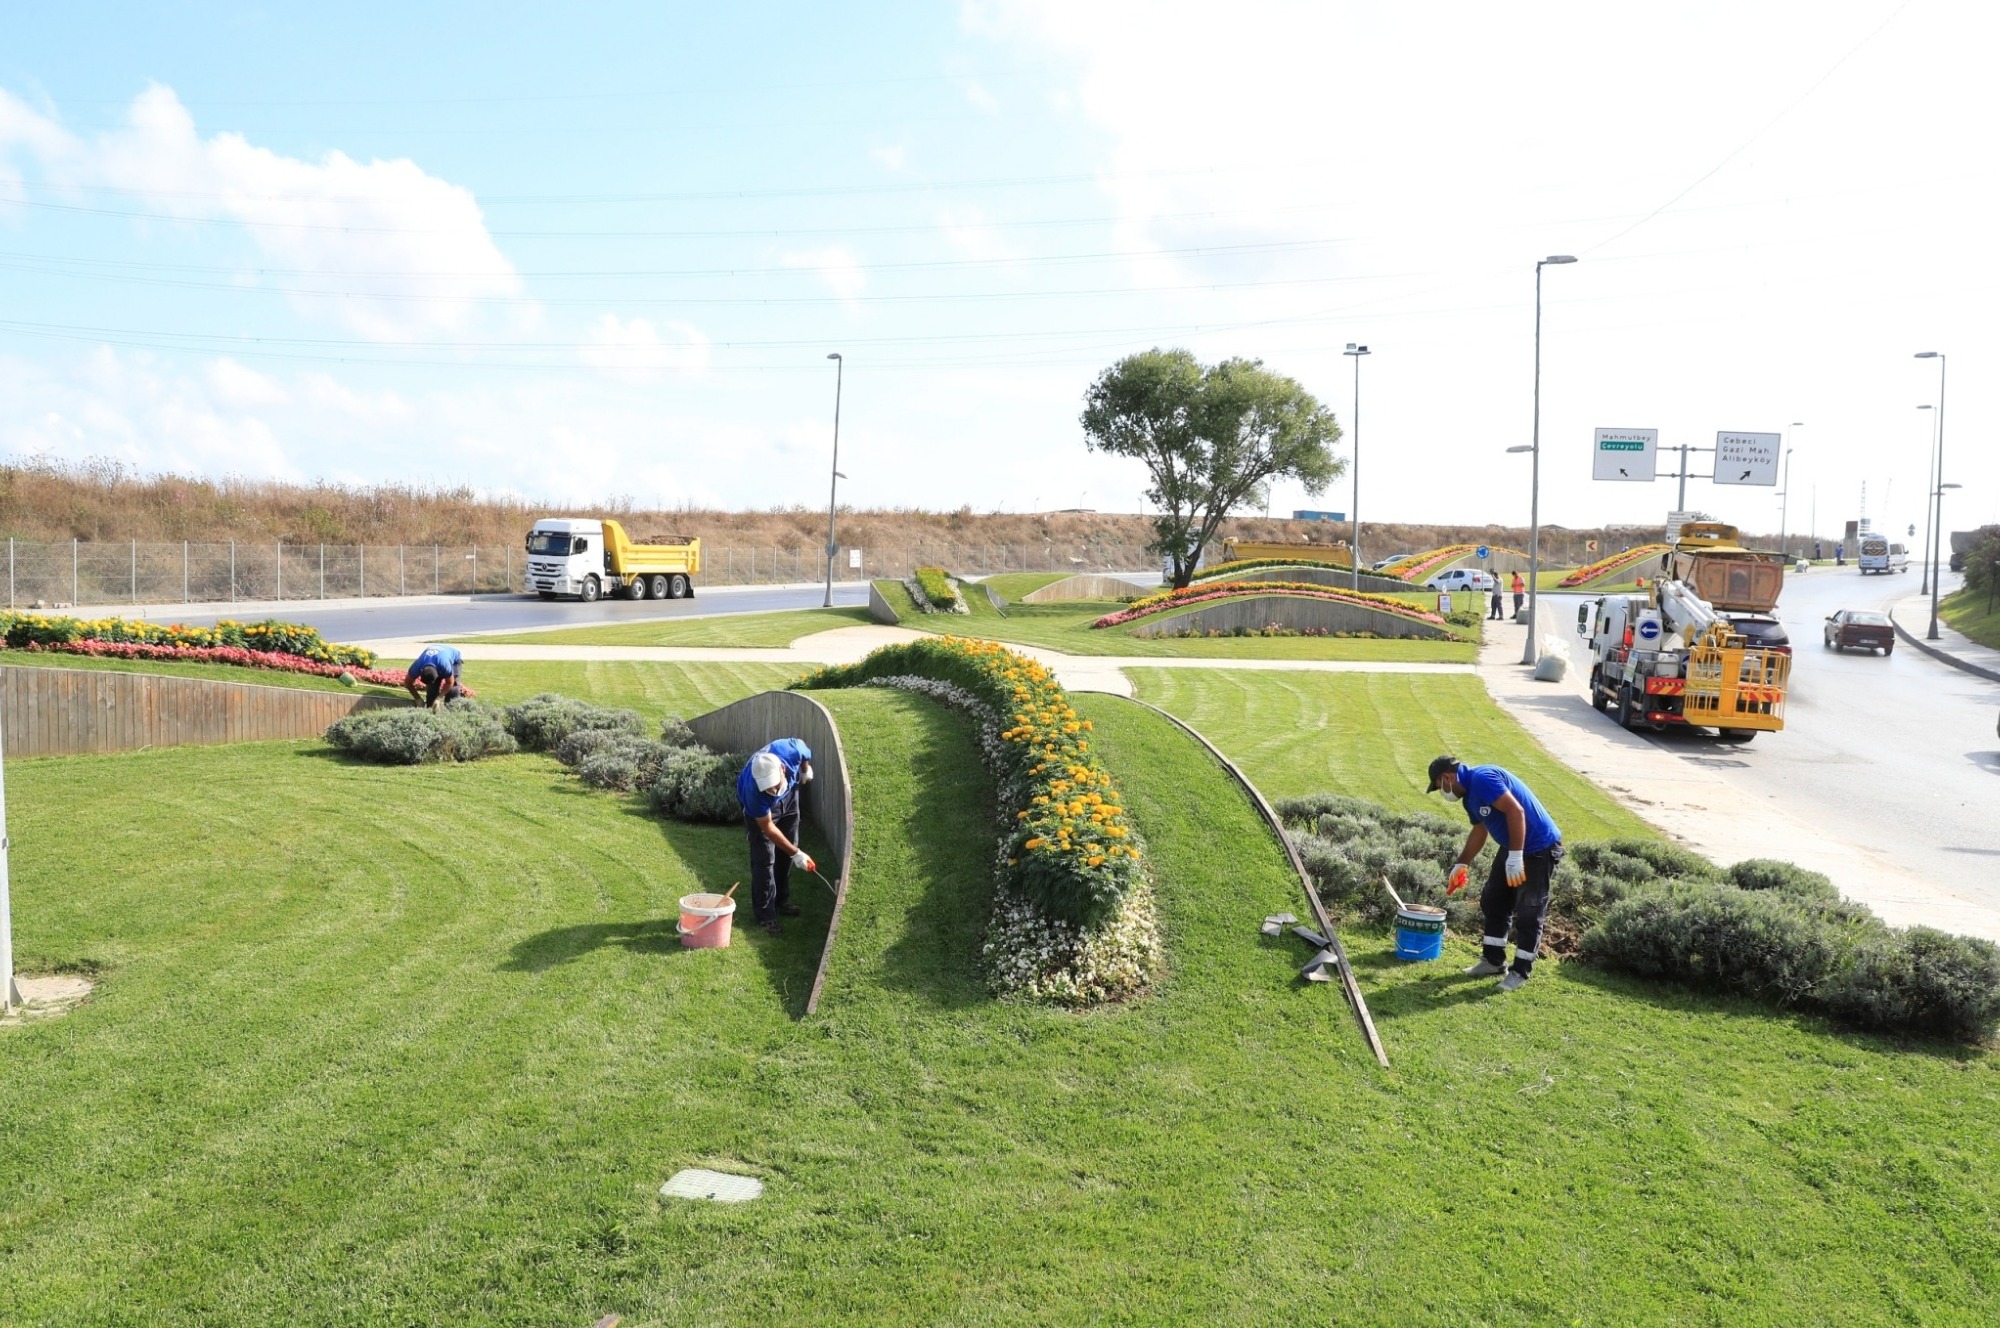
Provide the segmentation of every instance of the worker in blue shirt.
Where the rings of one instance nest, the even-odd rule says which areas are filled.
[[[813,872],[817,864],[799,845],[800,787],[813,780],[811,748],[796,738],[779,738],[753,754],[739,775],[736,792],[744,815],[750,856],[751,900],[757,922],[770,934],[781,934],[780,916],[797,916],[801,910],[790,901],[789,878],[792,866]]]
[[[1508,770],[1495,765],[1467,766],[1451,755],[1440,755],[1429,764],[1429,791],[1443,791],[1463,804],[1472,828],[1447,878],[1447,894],[1454,894],[1468,885],[1470,867],[1490,836],[1505,850],[1497,854],[1480,898],[1484,929],[1482,958],[1464,971],[1471,976],[1500,976],[1499,989],[1510,992],[1524,986],[1531,975],[1546,916],[1553,871],[1565,855],[1561,832],[1526,784]],[[1516,952],[1511,967],[1506,962],[1506,946],[1511,922]]]
[[[459,696],[472,697],[473,693],[463,684],[463,657],[458,649],[449,645],[434,645],[426,648],[409,666],[404,684],[413,701],[434,709],[440,701],[448,701]],[[420,684],[425,694],[419,696]]]

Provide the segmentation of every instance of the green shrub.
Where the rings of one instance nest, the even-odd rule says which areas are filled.
[[[933,567],[917,567],[914,572],[914,581],[936,611],[951,611],[959,598],[944,569]]]
[[[562,738],[554,747],[552,754],[564,766],[576,769],[588,758],[617,744],[621,736],[617,731],[606,729],[579,729]]]
[[[413,764],[469,761],[516,751],[517,743],[504,724],[502,712],[468,699],[459,699],[438,711],[421,708],[370,709],[356,712],[335,723],[326,731],[326,739],[334,746],[361,758],[385,764]]]
[[[739,820],[743,814],[736,795],[736,781],[748,757],[744,754],[715,754],[696,748],[676,748],[668,750],[650,790],[651,804],[663,814],[678,820],[725,825]]]
[[[1750,892],[1715,882],[1676,882],[1635,893],[1607,908],[1599,923],[1582,937],[1582,955],[1588,961],[1645,977],[1673,978],[1692,985],[1740,992],[1789,1006],[1815,993],[1834,971],[1843,948],[1836,926],[1797,901],[1772,892]]]
[[[1832,903],[1839,900],[1839,894],[1826,875],[1798,867],[1793,864],[1771,859],[1752,859],[1739,862],[1729,868],[1726,875],[1739,888],[1750,891],[1775,891],[1805,900]]]
[[[543,693],[508,708],[505,713],[506,724],[522,748],[530,751],[553,752],[563,740],[579,730],[597,729],[643,735],[646,724],[636,711],[605,708],[554,693]]]
[[[1857,946],[1821,994],[1820,1003],[1839,1020],[1861,1027],[1975,1041],[1989,1037],[2000,1020],[2000,948],[1987,941],[1917,927],[1868,938]]]
[[[667,746],[684,748],[699,747],[701,743],[689,725],[681,717],[669,715],[662,720],[659,740]]]

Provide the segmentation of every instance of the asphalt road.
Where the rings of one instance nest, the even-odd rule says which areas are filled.
[[[410,638],[446,641],[465,634],[564,625],[624,622],[817,607],[825,601],[823,586],[701,587],[692,599],[635,602],[611,598],[588,604],[573,600],[546,601],[522,594],[337,601],[288,601],[266,613],[247,614],[242,606],[201,605],[184,612],[177,608],[151,615],[193,625],[208,625],[219,619],[275,616],[312,626],[329,640],[348,642]],[[858,582],[833,586],[834,602],[841,606],[866,605],[869,585]]]
[[[1863,846],[1963,894],[2000,906],[2000,740],[1994,731],[2000,710],[2000,686],[1940,663],[1901,642],[1890,656],[1825,650],[1821,631],[1825,617],[1838,609],[1882,609],[1916,592],[1921,573],[1863,577],[1853,568],[1821,568],[1789,577],[1777,615],[1793,641],[1794,661],[1784,731],[1762,734],[1749,744],[1725,743],[1696,731],[1671,731],[1646,738],[1657,747],[1716,772],[1743,790],[1745,814],[1773,804],[1839,840]],[[1545,609],[1570,631],[1573,677],[1581,688],[1589,672],[1584,650],[1573,631],[1578,596],[1545,596]],[[1920,633],[1928,619],[1903,616],[1904,625]],[[1947,573],[1946,593],[1959,579]]]

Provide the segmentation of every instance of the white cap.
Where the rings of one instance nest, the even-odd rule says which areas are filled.
[[[787,776],[784,764],[776,755],[767,751],[761,751],[752,756],[751,767],[754,783],[759,790],[766,793],[775,792],[784,785]]]

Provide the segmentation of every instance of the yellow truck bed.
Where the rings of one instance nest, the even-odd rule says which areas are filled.
[[[668,574],[680,573],[692,578],[700,573],[700,539],[669,536],[654,537],[661,542],[638,542],[631,539],[617,520],[603,519],[608,570],[621,576]]]

